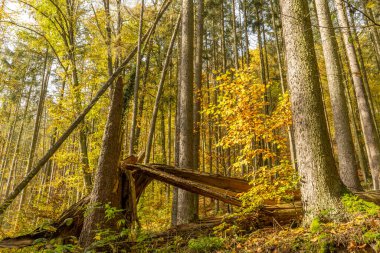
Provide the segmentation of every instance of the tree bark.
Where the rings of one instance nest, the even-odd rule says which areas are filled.
[[[354,155],[355,151],[350,126],[347,104],[344,93],[343,75],[340,66],[337,41],[336,41],[334,29],[330,16],[330,12],[327,0],[315,0],[319,26],[324,56],[331,104],[333,112],[333,119],[335,130],[335,137],[338,151],[339,171],[340,176],[344,184],[350,189],[357,191],[362,190],[357,169],[357,162]]]
[[[203,62],[202,58],[203,54],[203,28],[204,4],[203,0],[198,0],[197,7],[197,16],[196,27],[197,25],[196,34],[196,41],[194,69],[194,82],[195,86],[194,109],[193,111],[194,123],[194,169],[199,171],[200,161],[200,151],[201,129],[201,100],[202,96],[201,92],[202,86],[202,70]],[[199,198],[196,194],[194,206],[195,204],[194,216],[198,216],[198,206]]]
[[[352,76],[355,93],[357,100],[360,118],[366,149],[371,170],[374,189],[380,189],[380,180],[379,176],[380,170],[380,146],[378,137],[368,101],[366,95],[364,86],[354,46],[351,38],[351,34],[347,17],[345,10],[345,6],[342,0],[335,0],[335,4],[337,11],[339,24],[341,28],[344,43]]]
[[[305,212],[304,223],[307,224],[323,213],[328,219],[337,220],[342,218],[343,209],[340,198],[346,189],[340,179],[335,163],[331,147],[327,129],[327,125],[323,110],[322,94],[320,88],[318,67],[314,47],[313,36],[311,32],[311,24],[308,5],[306,0],[281,0],[281,8],[287,65],[288,77],[295,134],[295,140],[297,147],[297,158],[301,180],[301,191],[303,206]]]
[[[118,167],[121,148],[121,127],[123,107],[123,82],[120,76],[115,84],[115,88],[112,94],[112,98],[108,117],[102,143],[102,150],[99,158],[98,167],[94,182],[94,187],[91,194],[89,207],[92,208],[85,218],[83,228],[80,237],[80,244],[85,249],[92,243],[96,230],[110,228],[115,229],[114,220],[112,219],[107,222],[107,218],[105,216],[105,204],[108,204],[112,207],[121,208],[121,188],[119,185],[119,171]]]
[[[193,136],[194,125],[193,122],[193,96],[194,64],[193,60],[194,46],[194,21],[193,0],[182,0],[181,14],[182,16],[181,24],[182,30],[181,39],[181,77],[179,90],[181,90],[179,99],[180,101],[179,129],[179,168],[189,168],[194,169],[194,164],[193,153],[194,155]],[[182,224],[190,222],[194,220],[194,194],[180,189],[178,191],[178,208],[177,223]]]

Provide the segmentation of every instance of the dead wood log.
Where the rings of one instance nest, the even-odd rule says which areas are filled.
[[[159,170],[155,168],[143,165],[129,165],[120,167],[123,170],[140,170],[144,174],[149,177],[167,183],[185,190],[205,196],[220,200],[226,203],[238,206],[241,206],[241,202],[238,198],[237,193],[227,190],[207,185],[202,183],[196,182],[179,177]]]
[[[148,167],[156,168],[166,173],[172,174],[182,178],[187,179],[198,182],[224,189],[239,193],[247,192],[251,187],[247,181],[243,179],[223,176],[218,174],[213,174],[202,172],[186,169],[179,169],[172,166],[165,165],[161,164],[149,164]]]

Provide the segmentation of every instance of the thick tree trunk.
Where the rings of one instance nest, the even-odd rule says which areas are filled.
[[[119,179],[119,171],[118,167],[121,148],[121,128],[123,105],[123,82],[121,77],[115,82],[115,87],[112,96],[111,104],[103,139],[102,150],[99,158],[98,167],[94,182],[94,187],[91,194],[90,204],[90,208],[96,206],[96,208],[91,209],[85,218],[83,227],[80,238],[80,243],[85,249],[89,246],[93,240],[96,230],[115,227],[114,220],[107,222],[105,215],[105,204],[108,204],[112,207],[117,208],[121,208],[121,189]]]
[[[357,191],[362,190],[362,189],[358,175],[357,166],[358,165],[354,155],[355,151],[351,133],[350,126],[347,104],[344,93],[344,88],[343,77],[340,65],[338,51],[338,47],[331,18],[327,0],[315,0],[319,26],[323,50],[328,83],[331,104],[333,112],[333,116],[335,131],[335,137],[338,151],[339,171],[340,176],[344,184],[350,189]]]
[[[193,0],[182,0],[181,15],[182,15],[181,54],[181,77],[179,90],[181,90],[179,100],[180,100],[179,131],[179,168],[189,168],[194,169],[193,150],[193,132],[194,128],[193,117],[193,95],[194,65],[193,61],[194,45],[194,21]],[[183,224],[194,220],[194,194],[180,189],[178,191],[178,205],[177,224]]]
[[[335,4],[337,11],[339,24],[341,28],[346,51],[353,80],[353,83],[357,100],[361,124],[365,142],[370,167],[372,172],[373,188],[378,190],[380,187],[380,180],[379,176],[380,170],[380,145],[378,136],[373,119],[368,101],[366,95],[364,86],[355,50],[351,36],[349,25],[345,9],[345,6],[342,0],[335,0]]]
[[[326,120],[324,116],[323,107],[322,96],[320,88],[318,68],[314,47],[313,36],[311,32],[311,24],[308,5],[306,0],[281,0],[282,21],[286,51],[286,57],[288,69],[288,81],[290,92],[295,134],[295,140],[297,147],[297,159],[301,181],[301,192],[303,205],[305,212],[304,222],[307,224],[323,213],[329,218],[334,220],[339,219],[344,211],[339,198],[346,189],[340,179],[335,163],[327,130]]]

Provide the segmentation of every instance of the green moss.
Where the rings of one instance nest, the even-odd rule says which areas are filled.
[[[188,246],[191,251],[196,252],[211,252],[215,250],[219,249],[223,246],[224,242],[224,238],[216,237],[201,237],[196,239],[192,239],[188,242]]]
[[[319,218],[318,217],[314,219],[313,220],[310,225],[310,230],[312,233],[316,233],[320,231],[321,227],[321,223]]]
[[[363,234],[363,238],[364,242],[369,243],[376,242],[374,241],[379,241],[380,239],[380,232],[369,231]]]
[[[364,213],[372,216],[373,215],[377,215],[380,211],[380,206],[377,205],[371,202],[368,202],[355,196],[351,194],[345,194],[342,198],[342,202],[345,207],[349,213],[354,213],[352,214],[360,213]]]

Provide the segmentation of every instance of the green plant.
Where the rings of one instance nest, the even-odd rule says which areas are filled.
[[[345,194],[342,198],[342,202],[345,207],[349,213],[355,214],[358,213],[363,213],[371,216],[380,214],[380,206],[377,205],[371,202],[368,202],[358,197],[351,194]]]
[[[321,223],[319,218],[318,217],[314,219],[313,220],[310,225],[310,230],[312,233],[316,233],[320,231],[321,229]]]
[[[224,238],[216,237],[201,237],[196,239],[192,239],[188,242],[188,246],[191,251],[196,252],[210,252],[219,249],[223,246],[224,242]]]

